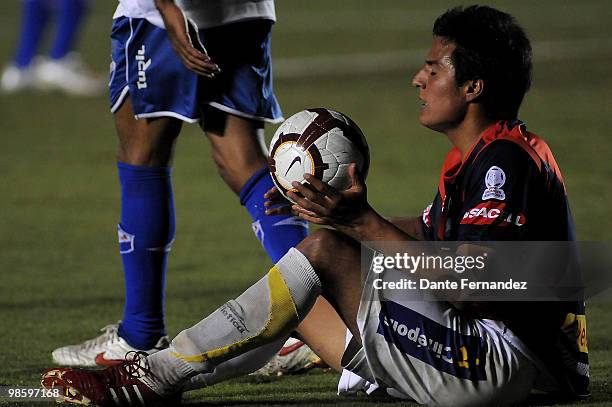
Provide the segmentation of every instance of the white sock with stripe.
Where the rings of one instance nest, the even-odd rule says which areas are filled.
[[[266,275],[234,300],[229,301],[194,326],[181,332],[172,342],[169,349],[153,354],[148,358],[152,373],[156,379],[157,385],[150,387],[162,394],[176,391],[190,378],[200,373],[212,373],[217,365],[272,342],[283,340],[292,332],[311,309],[322,289],[320,280],[308,260],[301,252],[292,248]],[[243,363],[247,363],[247,357]]]

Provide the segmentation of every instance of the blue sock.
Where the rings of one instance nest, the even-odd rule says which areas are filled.
[[[271,176],[269,174],[267,167],[265,167],[255,173],[246,183],[240,191],[240,201],[242,205],[246,207],[253,220],[252,226],[254,232],[271,259],[275,264],[290,248],[295,246],[307,236],[308,232],[308,223],[292,215],[269,216],[265,214],[264,199],[263,194],[274,186]]]
[[[50,56],[53,59],[60,59],[67,55],[74,47],[75,41],[82,18],[85,12],[86,6],[84,0],[57,0],[56,21],[56,33],[54,42],[51,49]]]
[[[23,0],[22,18],[22,22],[19,41],[14,61],[16,66],[19,68],[27,67],[31,62],[38,49],[42,35],[45,29],[49,16],[49,8],[46,0]]]
[[[175,218],[171,177],[171,168],[133,166],[118,162],[119,177],[121,188],[121,222],[118,228],[120,249],[124,269],[126,296],[123,320],[119,328],[119,335],[135,348],[145,350],[152,348],[161,336],[165,335],[164,316],[164,300],[165,276],[168,254],[175,232]]]

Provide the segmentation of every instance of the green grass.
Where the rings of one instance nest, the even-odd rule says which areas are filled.
[[[56,347],[90,338],[100,327],[121,317],[123,302],[123,277],[116,249],[116,224],[118,216],[118,190],[114,166],[115,134],[106,99],[78,100],[56,94],[28,94],[0,98],[1,147],[0,152],[0,189],[3,198],[0,210],[0,268],[3,282],[0,286],[0,385],[35,385],[41,369],[50,365],[50,351]],[[372,165],[368,182],[370,202],[385,215],[417,214],[433,197],[443,154],[450,146],[444,137],[418,126],[416,93],[409,82],[417,66],[408,60],[404,66],[381,66],[379,71],[335,73],[313,78],[278,79],[274,85],[286,115],[309,106],[329,106],[353,116],[366,133],[372,150]],[[229,297],[236,294],[265,272],[270,263],[251,234],[248,216],[216,174],[207,143],[195,125],[185,127],[175,156],[175,191],[178,233],[168,272],[167,305],[168,330],[171,335],[196,322]],[[567,55],[552,59],[536,58],[534,85],[521,112],[530,129],[548,140],[564,173],[580,240],[611,240],[612,157],[612,49],[609,44],[577,56]],[[446,1],[287,1],[277,4],[279,21],[275,28],[274,57],[280,59],[418,49],[429,47],[431,19],[454,3]],[[238,379],[187,395],[188,405],[266,405],[373,404],[384,401],[335,396],[336,374],[311,374],[299,377],[272,378],[261,383],[252,378]],[[608,0],[505,1],[489,2],[517,15],[534,42],[582,40],[597,42],[612,37],[609,23],[612,13]],[[579,406],[612,405],[612,333],[611,303],[590,303],[588,309],[593,398]],[[108,66],[110,18],[115,2],[95,2],[82,42],[85,59],[102,74]],[[17,30],[18,2],[4,2],[0,7],[0,62],[9,60]]]

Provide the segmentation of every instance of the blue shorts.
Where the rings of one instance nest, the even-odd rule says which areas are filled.
[[[111,40],[111,73],[109,85],[111,112],[116,112],[129,94],[136,118],[174,117],[187,122],[196,122],[202,119],[204,107],[208,105],[225,112],[250,119],[275,123],[283,120],[281,110],[273,91],[270,47],[272,20],[251,20],[198,31],[200,38],[212,60],[220,66],[221,71],[213,80],[197,75],[186,68],[175,53],[164,29],[159,28],[144,19],[120,17],[113,21]]]

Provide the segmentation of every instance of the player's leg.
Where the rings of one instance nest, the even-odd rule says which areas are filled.
[[[274,185],[267,169],[267,159],[262,147],[263,129],[263,122],[247,119],[223,112],[212,107],[207,107],[205,114],[205,129],[212,147],[212,154],[220,175],[229,187],[239,195],[241,204],[246,208],[252,218],[252,229],[273,262],[277,261],[286,253],[289,248],[293,247],[307,235],[307,224],[292,215],[270,216],[265,215],[264,199],[263,195]]]
[[[126,288],[126,299],[124,313],[118,333],[132,348],[147,350],[156,347],[158,341],[165,336],[164,313],[164,296],[166,265],[174,235],[175,221],[171,173],[171,163],[174,145],[183,121],[197,122],[196,90],[197,76],[186,69],[173,51],[165,31],[144,20],[120,18],[115,21],[112,34],[114,71],[111,83],[111,104],[119,137],[118,164],[121,192],[120,250],[124,268]],[[123,359],[125,353],[111,351],[104,352],[104,359]]]
[[[78,96],[95,96],[103,93],[105,80],[92,74],[85,66],[75,48],[83,21],[87,10],[86,0],[53,0],[55,20],[55,34],[48,57],[41,57],[34,70],[36,86],[41,89],[49,89],[62,91],[68,94]]]
[[[129,97],[115,114],[115,121],[119,139],[118,156],[118,168],[121,191],[121,220],[119,226],[120,251],[124,268],[126,299],[123,318],[118,331],[119,336],[134,348],[145,350],[153,348],[162,337],[166,335],[164,323],[164,300],[165,278],[168,257],[175,234],[175,217],[171,173],[171,161],[175,142],[181,128],[182,121],[167,117],[136,120]],[[109,355],[107,351],[103,357],[108,360],[124,358],[122,354]]]
[[[269,273],[234,300],[229,301],[193,327],[183,331],[173,340],[170,348],[148,358],[152,370],[160,380],[161,392],[166,392],[198,374],[211,374],[220,365],[229,360],[265,345],[287,337],[309,313],[317,298],[322,292],[333,302],[345,320],[356,316],[361,291],[359,274],[360,260],[359,244],[334,232],[323,229],[312,234],[279,260]],[[356,328],[356,321],[348,321],[350,325]],[[342,275],[347,281],[341,284]],[[331,297],[337,295],[338,299]]]
[[[201,92],[203,104],[204,129],[211,143],[213,156],[220,174],[229,187],[240,197],[240,201],[252,217],[252,228],[274,263],[307,235],[307,224],[292,216],[287,215],[270,217],[265,215],[263,194],[273,186],[267,167],[267,152],[263,143],[263,128],[265,122],[277,123],[282,120],[282,114],[273,89],[272,78],[271,41],[272,20],[251,20],[203,30],[199,33],[210,56],[220,66],[221,71],[213,81],[202,82]]]
[[[119,225],[119,247],[124,267],[126,294],[124,314],[120,326],[111,325],[102,336],[77,345],[60,348],[52,352],[55,363],[82,366],[116,363],[124,358],[127,351],[137,349],[153,352],[168,345],[164,322],[164,293],[166,264],[174,235],[175,219],[170,165],[175,142],[183,121],[195,122],[199,119],[196,98],[197,77],[186,69],[173,51],[165,32],[144,20],[121,17],[114,20],[112,36],[112,72],[110,84],[110,102],[119,139],[118,154],[118,167],[121,190],[121,217]]]
[[[49,18],[49,8],[46,0],[24,0],[22,3],[22,19],[18,42],[15,54],[12,63],[3,70],[2,77],[0,83],[2,91],[6,93],[16,92],[20,90],[30,88],[33,84],[32,61],[38,49]]]
[[[170,348],[149,356],[146,361],[148,375],[136,380],[129,374],[122,374],[123,365],[114,366],[105,371],[92,373],[76,370],[54,370],[45,374],[44,381],[75,388],[86,396],[98,401],[110,392],[109,386],[115,394],[122,387],[138,387],[140,394],[145,394],[153,400],[160,395],[164,397],[181,391],[191,378],[199,374],[214,380],[216,369],[223,369],[226,363],[236,363],[232,369],[226,369],[223,375],[219,373],[217,378],[226,379],[234,372],[244,372],[243,367],[252,363],[267,347],[269,354],[293,331],[309,312],[322,290],[322,280],[334,286],[334,290],[343,290],[336,280],[342,274],[350,278],[359,275],[360,258],[357,243],[337,238],[335,232],[317,231],[297,247],[312,255],[315,267],[327,267],[326,271],[316,272],[308,258],[297,249],[290,249],[266,275],[236,298],[227,302],[196,325],[180,333],[173,341]],[[342,296],[340,304],[357,304],[360,293],[358,277],[357,282],[341,285],[358,299],[353,301],[348,293]],[[357,310],[345,310],[341,315],[355,315]],[[328,251],[326,259],[324,247],[331,245],[333,252]],[[333,262],[340,255],[342,262]]]
[[[56,32],[49,56],[52,59],[59,60],[67,56],[75,47],[78,35],[86,10],[87,5],[85,0],[55,0],[56,14]]]

